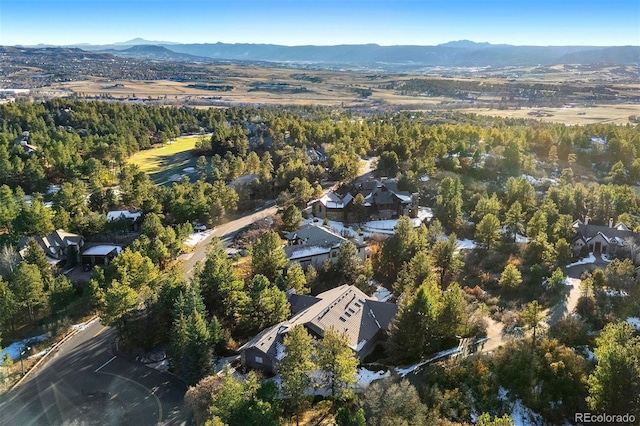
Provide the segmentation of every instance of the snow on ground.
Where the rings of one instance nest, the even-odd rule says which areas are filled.
[[[607,263],[611,263],[612,261],[607,254],[601,254],[601,257],[603,261]]]
[[[514,402],[512,406],[510,415],[514,423],[514,426],[546,425],[548,423],[545,422],[540,414],[534,412],[529,408],[524,405],[520,399],[519,399]]]
[[[590,253],[588,257],[580,260],[576,262],[569,264],[566,266],[567,268],[580,265],[595,263],[596,262],[596,258],[593,253]]]
[[[436,354],[432,357],[426,360],[417,363],[405,368],[396,367],[396,372],[402,377],[406,376],[406,375],[415,371],[424,365],[442,358],[444,358],[457,353],[459,350],[458,346],[450,349],[442,351]]]
[[[456,246],[458,250],[463,249],[473,249],[477,248],[477,244],[474,240],[466,239],[458,239],[456,242]]]
[[[611,297],[627,297],[628,295],[628,293],[623,290],[619,290],[608,289],[604,290],[605,293],[606,294]]]
[[[25,339],[15,342],[11,344],[0,352],[0,365],[4,364],[4,358],[5,354],[9,354],[12,360],[16,360],[20,358],[20,353],[23,348],[31,344],[41,342],[47,338],[47,334],[42,335],[36,336]]]
[[[86,322],[72,325],[71,328],[74,331],[81,331],[85,329],[91,325],[94,322],[98,320],[98,318],[95,318],[91,320]]]
[[[431,220],[433,217],[433,212],[431,208],[427,207],[419,207],[418,210],[418,218],[422,221],[427,220]]]
[[[628,317],[626,321],[638,331],[640,331],[640,318],[638,317]]]
[[[519,244],[525,244],[529,242],[529,239],[525,236],[519,235],[521,234],[516,234],[515,242]]]
[[[371,371],[363,367],[359,367],[357,374],[357,380],[356,387],[363,388],[367,387],[374,381],[381,379],[385,377],[389,377],[392,373],[389,371],[385,371],[381,370],[376,372]]]
[[[385,302],[391,298],[393,293],[383,286],[379,285],[377,287],[376,285],[376,290],[373,294],[372,297],[381,302]]]
[[[187,239],[185,240],[184,245],[188,246],[189,247],[194,247],[196,246],[203,241],[210,235],[213,230],[208,230],[206,231],[193,233],[189,235]]]

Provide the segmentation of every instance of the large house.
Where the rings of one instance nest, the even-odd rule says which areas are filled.
[[[330,192],[321,198],[310,202],[314,216],[342,222],[358,222],[354,199],[360,193],[364,199],[364,207],[368,217],[373,220],[380,219],[393,219],[402,216],[417,217],[418,211],[418,195],[398,190],[396,179],[384,179],[380,180],[372,180],[359,184],[343,196],[335,192]]]
[[[336,261],[340,247],[347,239],[323,226],[311,224],[307,224],[302,226],[296,231],[288,233],[287,238],[287,246],[283,247],[290,263],[299,263],[303,267],[310,265],[318,267],[324,264],[327,260]],[[360,258],[364,261],[368,255],[367,247],[363,242],[359,241],[355,243],[358,250]]]
[[[588,218],[583,222],[582,220],[577,220],[572,224],[576,232],[576,236],[572,242],[572,246],[574,253],[578,253],[586,247],[590,253],[624,256],[630,254],[632,244],[636,245],[640,244],[640,233],[632,232],[624,223],[620,222],[614,225],[613,220],[610,220],[608,226],[590,224]],[[637,259],[632,260],[637,261]]]
[[[314,296],[289,294],[289,300],[293,317],[264,330],[239,348],[242,364],[247,367],[276,374],[278,362],[284,355],[284,337],[289,330],[298,325],[303,325],[314,338],[322,338],[326,329],[332,328],[338,332],[346,334],[349,345],[361,360],[373,351],[376,345],[388,335],[390,325],[396,315],[398,309],[396,304],[376,301],[354,286],[343,285]]]
[[[84,238],[80,235],[67,232],[61,229],[59,229],[43,237],[25,237],[21,238],[18,244],[19,253],[24,257],[30,240],[34,240],[42,249],[46,255],[50,263],[54,266],[60,265],[70,257],[73,257],[73,261],[78,262],[80,259],[80,250],[84,244]]]

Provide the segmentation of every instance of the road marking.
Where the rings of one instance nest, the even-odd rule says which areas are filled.
[[[105,330],[109,328],[105,326],[106,327],[104,327],[95,334],[94,335],[93,337],[96,337],[97,336]]]
[[[97,372],[114,360],[116,357],[117,356],[113,356],[111,359],[106,362],[101,366],[94,371],[95,372]]]

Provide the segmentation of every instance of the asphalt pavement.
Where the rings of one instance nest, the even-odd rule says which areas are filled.
[[[115,355],[113,344],[116,333],[113,328],[106,327],[96,321],[70,339],[37,370],[15,389],[4,396],[0,404],[0,425],[120,425],[177,425],[186,424],[186,414],[183,408],[183,399],[186,388],[184,384],[169,374],[160,372]]]

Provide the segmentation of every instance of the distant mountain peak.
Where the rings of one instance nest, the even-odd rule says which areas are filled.
[[[175,42],[161,41],[153,41],[144,39],[139,37],[126,41],[113,43],[113,45],[124,46],[147,45],[171,45],[180,44]]]
[[[452,41],[445,43],[437,45],[443,47],[447,47],[468,48],[472,48],[489,47],[492,45],[488,42],[478,43],[470,40],[464,39],[465,40]]]

